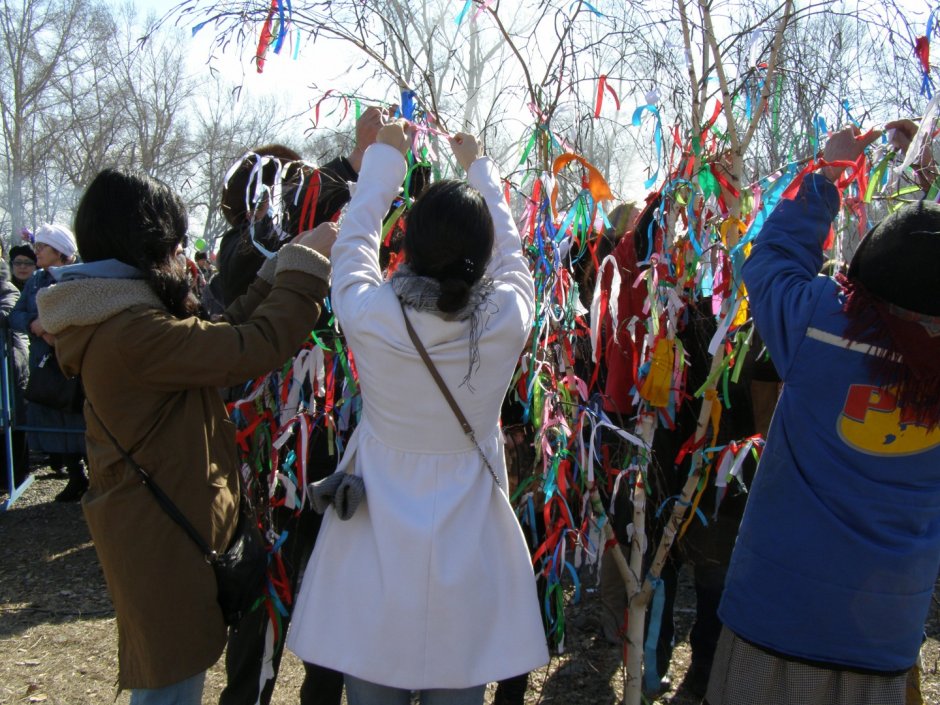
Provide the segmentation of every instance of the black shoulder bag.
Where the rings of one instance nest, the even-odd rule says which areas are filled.
[[[140,466],[118,442],[101,420],[89,402],[88,406],[104,431],[122,456],[139,474],[142,482],[151,492],[158,503],[174,522],[179,525],[196,545],[214,571],[218,590],[217,599],[227,625],[237,627],[243,615],[250,611],[263,592],[268,559],[268,553],[265,542],[257,523],[254,519],[244,492],[240,492],[239,513],[237,525],[231,543],[224,553],[220,554],[213,550],[144,468]]]
[[[81,412],[84,398],[80,377],[76,376],[69,378],[65,376],[58,364],[54,351],[50,351],[41,358],[37,366],[30,369],[27,385],[23,394],[28,401],[61,411],[73,413]]]

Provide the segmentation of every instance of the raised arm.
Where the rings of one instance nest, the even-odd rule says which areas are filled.
[[[382,141],[380,132],[380,141],[366,150],[355,190],[332,251],[333,271],[333,285],[331,291],[331,303],[342,325],[349,331],[359,317],[359,313],[368,308],[373,293],[383,282],[379,256],[382,221],[405,176],[406,166],[400,147]]]
[[[243,323],[237,324],[207,322],[196,317],[181,319],[147,304],[130,306],[125,314],[124,333],[116,351],[116,360],[134,371],[145,388],[163,391],[191,388],[231,386],[266,373],[284,363],[297,349],[314,325],[319,314],[321,300],[327,294],[330,266],[324,255],[298,243],[285,246],[278,254],[274,275],[274,284],[268,295]],[[40,317],[49,331],[55,334],[74,323],[66,308],[56,303],[75,295],[68,281],[43,289],[38,295]]]
[[[818,277],[823,261],[823,245],[840,204],[839,194],[833,183],[841,175],[842,167],[826,167],[821,174],[806,176],[794,200],[783,200],[769,217],[758,235],[755,246],[743,269],[743,276],[755,322],[780,376],[785,379],[795,352],[802,340],[820,296],[827,287],[825,279]],[[873,137],[858,138],[857,129],[835,133],[827,143],[824,155],[827,162],[854,161]]]
[[[496,281],[513,287],[526,304],[530,319],[534,312],[534,283],[527,261],[523,254],[519,232],[502,192],[499,172],[493,160],[485,156],[475,137],[461,132],[451,139],[451,146],[458,161],[467,172],[469,183],[483,194],[493,220],[495,237],[493,253],[486,273]]]
[[[274,284],[277,267],[277,253],[274,258],[267,259],[258,271],[257,276],[244,294],[240,296],[227,307],[222,317],[223,321],[232,324],[238,324],[247,321],[257,307],[265,300]],[[329,257],[338,231],[338,226],[331,222],[325,222],[310,230],[299,234],[291,241],[311,248],[325,257]]]

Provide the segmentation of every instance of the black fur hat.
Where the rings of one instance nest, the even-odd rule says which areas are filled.
[[[863,285],[869,293],[886,302],[910,311],[933,316],[940,315],[940,205],[927,201],[921,201],[904,207],[889,215],[876,225],[861,242],[851,261],[848,272],[848,278]]]

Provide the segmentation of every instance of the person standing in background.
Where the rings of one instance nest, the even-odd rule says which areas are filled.
[[[34,236],[34,245],[38,269],[25,285],[20,297],[9,317],[12,329],[29,334],[29,365],[31,374],[43,364],[57,364],[54,347],[56,338],[46,330],[40,321],[37,302],[38,292],[56,282],[50,268],[62,267],[74,262],[77,250],[75,238],[66,226],[55,224],[44,224],[37,229]],[[84,431],[85,427],[82,414],[69,410],[56,409],[34,402],[28,402],[26,416],[28,426],[41,430],[30,431],[27,438],[30,449],[46,452],[49,456],[50,467],[58,471],[64,466],[68,475],[68,485],[54,497],[56,502],[74,502],[80,500],[89,485],[82,461],[85,452]]]

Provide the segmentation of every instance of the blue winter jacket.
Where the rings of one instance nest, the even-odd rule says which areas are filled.
[[[805,180],[795,200],[782,202],[769,217],[743,270],[754,319],[785,386],[777,406],[734,550],[719,613],[725,625],[749,641],[785,655],[848,668],[889,672],[909,669],[916,661],[940,560],[940,433],[906,422],[890,389],[878,389],[870,372],[871,347],[844,340],[847,320],[841,309],[840,287],[830,278],[817,275],[823,263],[822,244],[840,204],[838,193],[829,180],[814,174]]]

